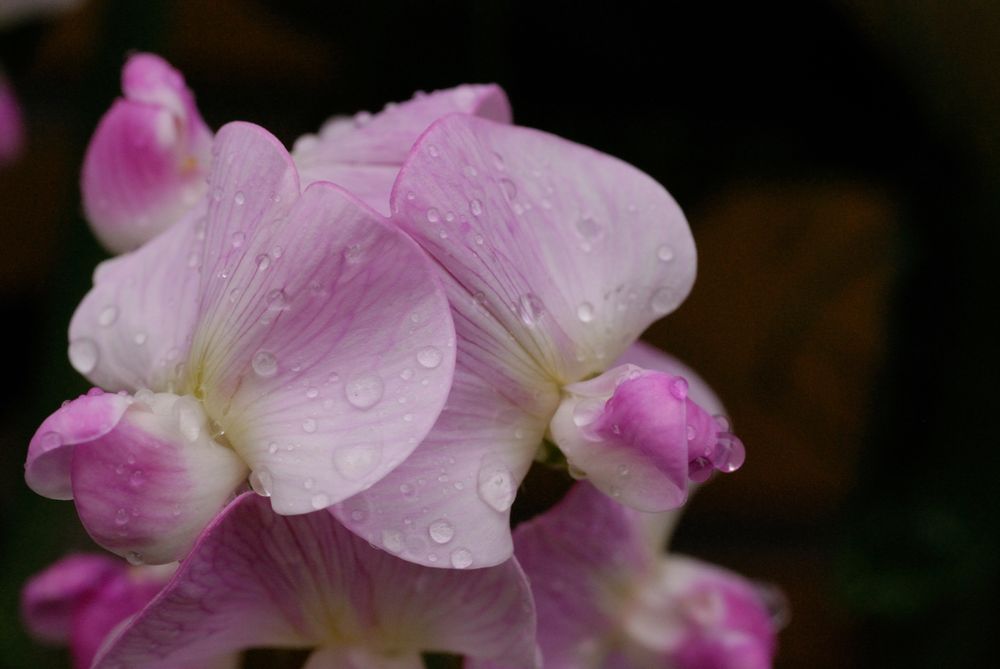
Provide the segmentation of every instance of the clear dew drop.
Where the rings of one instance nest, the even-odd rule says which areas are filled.
[[[99,350],[97,344],[92,340],[88,338],[79,338],[70,343],[68,351],[69,359],[71,364],[77,372],[85,375],[90,373],[96,368],[99,358]]]
[[[592,304],[588,302],[582,302],[577,309],[577,315],[580,321],[584,323],[590,323],[594,318],[594,308]]]
[[[119,508],[115,516],[115,524],[119,526],[125,526],[129,521],[129,515],[126,509],[122,508]]]
[[[305,395],[309,399],[316,399],[319,394],[319,390],[314,387],[309,387],[306,391]]]
[[[464,548],[460,548],[453,551],[450,555],[450,561],[453,567],[459,569],[465,569],[472,565],[473,558],[470,550]]]
[[[437,223],[440,219],[440,214],[438,210],[434,208],[429,208],[426,213],[426,217],[427,221],[431,223]]]
[[[517,188],[513,181],[507,178],[503,178],[499,180],[503,190],[506,197],[511,200],[515,198],[517,194]]]
[[[103,327],[108,327],[115,323],[119,315],[119,311],[117,307],[113,305],[109,305],[101,311],[98,317],[98,324]]]
[[[479,469],[477,491],[480,498],[492,508],[499,512],[503,512],[510,508],[515,496],[515,488],[513,478],[509,470],[505,465],[499,463],[485,464]]]
[[[537,296],[532,293],[526,293],[519,298],[518,307],[518,314],[525,325],[534,326],[544,313],[544,306],[541,300]]]
[[[360,480],[372,473],[381,461],[381,455],[378,447],[370,444],[363,444],[351,446],[340,446],[333,453],[333,464],[341,475],[350,480]]]
[[[353,380],[345,384],[345,394],[349,403],[356,408],[364,410],[371,408],[381,400],[384,392],[384,384],[382,380],[378,375],[370,374]]]
[[[438,544],[445,544],[452,540],[454,536],[454,528],[446,519],[438,519],[430,524],[428,528],[428,534],[433,541]]]
[[[438,367],[441,362],[443,357],[441,352],[436,346],[428,346],[419,350],[416,355],[418,363],[424,368],[431,369]]]
[[[231,239],[231,243],[234,248],[239,248],[244,244],[246,237],[245,233],[239,231],[232,233]]]
[[[134,335],[133,340],[136,345],[140,346],[144,344],[147,339],[147,335],[141,332]]]
[[[317,421],[312,418],[308,418],[303,421],[302,426],[303,431],[307,433],[314,433],[317,428]]]
[[[265,468],[261,468],[251,472],[249,479],[249,483],[252,490],[257,494],[263,497],[270,497],[272,486],[272,474]]]
[[[385,529],[382,533],[382,545],[389,551],[397,554],[402,552],[405,548],[405,544],[402,533],[397,530]]]
[[[675,253],[672,247],[668,245],[661,245],[657,251],[657,255],[658,259],[664,262],[668,262],[674,259]]]
[[[278,366],[277,359],[273,353],[261,350],[257,352],[252,359],[252,368],[257,375],[264,378],[268,378],[274,376],[277,372]]]
[[[687,398],[689,387],[688,382],[683,377],[677,376],[670,380],[669,385],[669,392],[678,400],[684,400]]]
[[[481,216],[483,212],[483,208],[482,203],[479,199],[472,198],[469,203],[470,212],[476,217]]]
[[[326,494],[322,493],[318,493],[313,495],[310,501],[313,508],[317,510],[324,509],[328,507],[331,503],[329,498]]]
[[[576,224],[576,228],[581,237],[588,241],[594,241],[600,238],[604,231],[603,226],[591,217],[587,216],[580,219]]]
[[[651,305],[654,312],[660,315],[668,313],[675,305],[674,292],[671,288],[664,287],[657,290],[652,296]]]
[[[439,156],[439,150],[436,145],[430,144],[428,147],[428,152],[431,157],[435,158]]]
[[[346,262],[350,264],[357,264],[362,258],[363,248],[358,244],[352,244],[343,251],[343,256]]]
[[[234,197],[234,201],[236,205],[241,206],[245,203],[246,199],[245,194],[241,191],[237,191]]]
[[[129,551],[125,556],[127,561],[133,566],[141,566],[145,564],[142,554],[136,551]]]
[[[270,266],[271,260],[269,255],[265,254],[259,254],[255,259],[256,265],[258,271],[265,271]]]

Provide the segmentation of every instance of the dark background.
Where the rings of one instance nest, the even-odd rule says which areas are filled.
[[[518,124],[538,127],[619,156],[657,177],[686,209],[700,251],[699,279],[687,303],[645,335],[695,366],[722,396],[750,453],[744,469],[703,489],[690,503],[673,547],[783,587],[793,612],[782,638],[777,667],[989,667],[1000,563],[997,489],[998,329],[991,319],[1000,250],[995,223],[1000,205],[1000,4],[984,1],[685,3],[605,2],[307,2],[299,0],[148,1],[92,0],[69,14],[19,25],[0,34],[0,60],[21,96],[29,128],[29,149],[18,163],[0,172],[0,297],[4,382],[0,402],[0,666],[65,667],[65,656],[31,643],[21,631],[16,604],[20,583],[69,549],[90,548],[69,504],[40,499],[23,485],[22,466],[31,432],[61,401],[87,389],[66,362],[66,326],[101,254],[80,216],[78,177],[85,141],[117,93],[120,66],[129,49],[155,50],[183,71],[213,129],[235,118],[263,124],[288,144],[333,114],[380,109],[385,102],[462,82],[498,82],[508,91]],[[518,500],[522,514],[546,502],[537,484]]]

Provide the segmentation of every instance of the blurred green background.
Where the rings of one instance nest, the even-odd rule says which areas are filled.
[[[22,581],[70,549],[91,549],[70,504],[40,499],[23,486],[22,463],[32,431],[61,401],[87,389],[66,361],[66,326],[101,253],[81,218],[77,179],[86,140],[116,95],[123,57],[131,50],[156,50],[184,72],[211,127],[239,118],[264,125],[289,145],[331,115],[378,109],[386,102],[462,82],[498,82],[509,92],[518,123],[550,131],[621,157],[664,183],[686,210],[700,249],[699,281],[687,303],[645,336],[697,367],[722,396],[750,453],[744,470],[706,487],[692,500],[674,547],[783,587],[792,605],[791,625],[782,633],[778,667],[990,667],[1000,556],[996,475],[1000,450],[990,416],[998,416],[998,331],[990,305],[1000,253],[996,224],[1000,200],[1000,3],[932,0],[727,3],[563,2],[307,2],[303,0],[91,0],[69,13],[12,27],[0,32],[0,61],[22,98],[29,127],[29,149],[18,163],[0,172],[0,297],[6,370],[0,419],[0,667],[68,667],[63,653],[33,644],[19,626],[16,598]],[[544,478],[531,479],[518,502],[522,516],[538,510],[555,497]]]

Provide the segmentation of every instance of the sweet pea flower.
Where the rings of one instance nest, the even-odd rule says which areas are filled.
[[[96,236],[111,251],[119,253],[135,249],[173,224],[203,200],[211,157],[212,133],[203,120],[181,74],[159,56],[139,52],[128,59],[122,71],[123,98],[117,100],[101,119],[85,154],[81,183],[85,214]]]
[[[152,567],[132,567],[119,560],[104,555],[74,554],[65,557],[31,579],[22,590],[22,616],[31,634],[41,641],[69,646],[75,669],[88,669],[106,636],[120,623],[139,611],[162,589],[174,571],[175,565]]]
[[[515,528],[515,552],[530,580],[538,614],[538,639],[546,669],[641,669],[667,667],[678,669],[765,669],[771,666],[776,646],[776,623],[769,609],[767,592],[735,573],[688,557],[661,554],[663,536],[678,513],[644,514],[614,503],[587,482],[579,482],[553,509]],[[470,669],[497,669],[516,665],[474,661]]]
[[[399,468],[368,490],[338,506],[334,512],[350,527],[377,544],[382,536],[405,537],[403,557],[425,565],[454,566],[456,552],[461,566],[485,566],[505,561],[512,553],[508,514],[518,486],[534,459],[564,461],[575,476],[589,478],[598,488],[627,505],[649,512],[678,508],[685,501],[690,481],[703,481],[714,471],[733,471],[743,463],[743,446],[724,422],[689,398],[689,385],[682,376],[628,364],[612,366],[650,323],[673,310],[687,295],[695,277],[695,247],[683,214],[668,193],[651,178],[617,159],[546,133],[455,113],[433,123],[410,150],[390,193],[391,220],[415,239],[437,263],[453,312],[459,342],[455,378],[445,409],[428,437]]]
[[[20,106],[12,88],[1,71],[0,74],[0,168],[12,162],[20,155],[24,142],[24,129]]]
[[[285,647],[316,648],[305,665],[309,669],[411,669],[422,667],[420,651],[451,652],[525,669],[536,666],[535,621],[529,586],[516,560],[488,569],[466,571],[430,569],[409,563],[373,547],[344,528],[328,512],[286,517],[275,515],[264,500],[250,493],[237,498],[207,529],[166,588],[104,648],[94,669],[141,667],[145,669],[173,668],[181,664],[200,666],[200,660],[252,647]]]
[[[207,523],[246,482],[269,499],[278,514],[300,514],[327,507],[369,487],[405,459],[430,429],[446,398],[454,366],[454,332],[447,301],[428,261],[412,240],[338,186],[318,181],[300,193],[298,174],[288,154],[275,138],[258,126],[236,122],[223,128],[216,137],[206,219],[185,219],[133,253],[103,263],[71,322],[69,356],[75,369],[101,388],[67,404],[43,422],[30,443],[25,478],[34,491],[55,499],[73,499],[85,528],[100,545],[135,562],[162,563],[181,558]]]

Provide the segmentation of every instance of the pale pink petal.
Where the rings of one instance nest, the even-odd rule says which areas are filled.
[[[683,215],[669,194],[649,177],[617,159],[536,130],[504,125],[471,116],[452,115],[434,123],[415,145],[392,192],[393,219],[410,234],[442,265],[461,343],[543,379],[569,383],[603,371],[652,322],[675,308],[686,296],[694,279],[696,259],[692,238]]]
[[[303,669],[424,669],[425,665],[419,653],[415,652],[396,656],[387,656],[374,653],[364,648],[335,646],[329,646],[318,649],[310,655]]]
[[[335,513],[347,526],[372,543],[413,562],[432,567],[478,567],[500,564],[513,554],[509,526],[510,509],[519,486],[545,433],[546,419],[526,412],[467,368],[467,355],[462,352],[446,407],[429,435],[399,467],[371,488],[335,507]]]
[[[682,376],[688,384],[688,397],[712,415],[725,415],[726,411],[723,404],[709,384],[696,372],[689,366],[675,357],[662,351],[655,347],[642,341],[637,341],[628,348],[610,367],[615,367],[625,364],[631,364],[644,369],[668,373],[674,376]]]
[[[71,635],[74,614],[81,604],[93,598],[94,593],[119,574],[124,568],[122,561],[101,555],[85,554],[73,554],[65,557],[30,579],[23,589],[21,596],[22,617],[30,633],[36,638],[49,642],[67,642]]]
[[[95,438],[75,444],[71,465],[72,491],[78,513],[87,531],[98,544],[137,563],[161,564],[182,558],[190,548],[197,534],[226,503],[247,474],[246,466],[233,451],[213,441],[209,425],[195,398],[148,393],[138,396],[113,429]],[[90,400],[85,398],[66,407],[69,413],[86,410],[86,405],[78,410],[73,405]]]
[[[85,212],[94,232],[109,250],[121,252],[136,248],[177,221],[200,200],[205,191],[205,178],[210,160],[211,132],[201,118],[181,75],[164,60],[152,54],[139,53],[132,56],[123,68],[122,81],[125,98],[117,100],[99,123],[85,155],[81,183]]]
[[[307,135],[297,141],[292,153],[306,183],[318,180],[329,181],[340,185],[360,198],[375,210],[388,215],[390,194],[394,180],[412,145],[431,123],[450,113],[471,114],[509,124],[511,118],[510,105],[503,90],[495,85],[464,85],[456,88],[419,95],[401,104],[391,104],[375,115],[363,112],[350,119],[343,117],[334,118],[325,124],[318,135]]]
[[[281,145],[262,128],[233,123],[220,131],[216,149],[220,160],[213,172],[200,325],[191,356],[207,411],[221,424],[229,441],[254,470],[255,488],[270,496],[279,513],[302,513],[328,506],[372,485],[406,458],[428,432],[445,402],[454,367],[454,334],[448,305],[429,261],[409,238],[341,189],[328,183],[315,183],[297,198],[294,167]]]
[[[0,168],[12,162],[21,154],[24,143],[24,126],[19,103],[12,88],[0,71]]]
[[[75,312],[69,328],[69,358],[75,369],[97,385],[109,390],[137,391],[144,388],[160,391],[181,390],[186,372],[184,368],[198,311],[199,268],[204,234],[204,212],[195,209],[172,228],[136,251],[102,263],[94,274],[94,285]]]
[[[565,386],[563,400],[550,425],[552,439],[566,455],[571,466],[583,473],[601,490],[629,506],[643,511],[656,512],[676,508],[686,501],[689,480],[702,481],[714,469],[730,472],[742,465],[744,455],[742,442],[725,430],[725,426],[688,398],[688,384],[684,378],[666,373],[646,371],[631,365],[623,365],[590,380]]]
[[[405,562],[372,547],[345,529],[328,512],[286,517],[274,514],[264,500],[249,494],[238,498],[212,523],[162,594],[113,642],[95,666],[103,669],[118,666],[166,667],[252,646],[329,646],[349,640],[373,653],[386,648],[399,656],[426,649],[498,659],[520,667],[532,667],[534,618],[527,582],[514,561],[495,568],[468,571],[428,569]]]
[[[77,445],[98,439],[115,429],[130,404],[130,398],[115,394],[106,394],[94,388],[90,393],[64,405],[44,421],[31,439],[25,466],[25,479],[28,486],[38,494],[54,499],[72,499],[71,468],[74,451]]]

